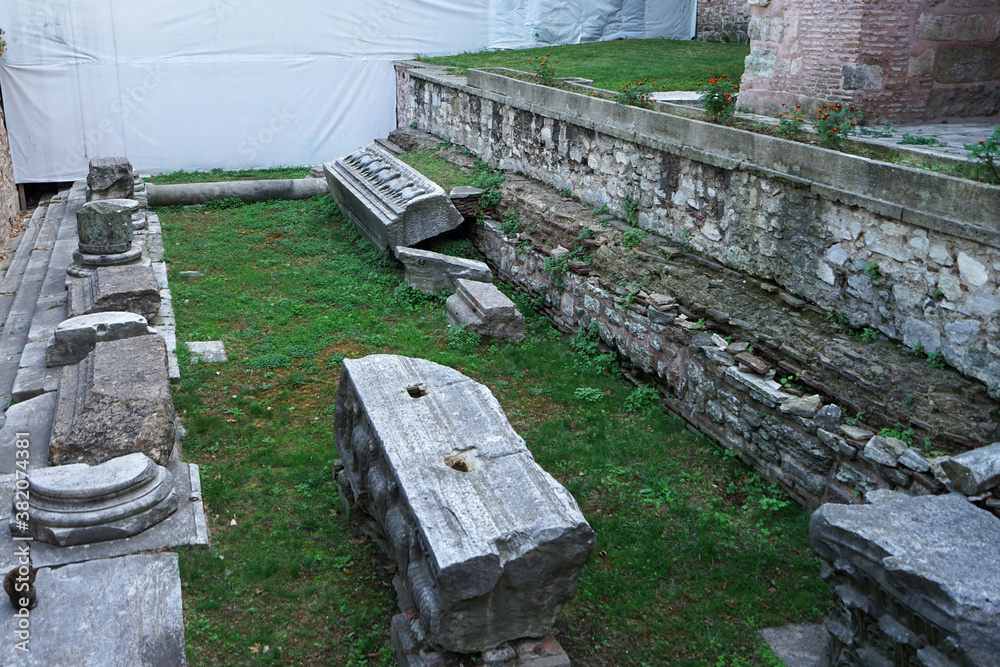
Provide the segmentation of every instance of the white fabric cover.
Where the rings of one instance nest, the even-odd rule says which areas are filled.
[[[587,42],[622,37],[691,39],[697,0],[582,0],[574,4],[549,0],[387,0],[378,3],[337,0],[145,0],[1,0],[0,21],[9,48],[0,61],[0,78],[16,179],[19,183],[75,180],[85,176],[90,158],[123,155],[142,173],[317,164],[334,159],[395,128],[395,60],[486,49]]]

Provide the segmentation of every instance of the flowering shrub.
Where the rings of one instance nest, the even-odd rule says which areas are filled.
[[[801,137],[803,132],[804,119],[800,115],[800,105],[796,105],[796,112],[783,110],[776,115],[779,121],[776,127],[778,135],[787,138],[797,139]],[[785,107],[784,103],[780,106]]]
[[[816,114],[815,129],[822,146],[833,149],[841,149],[847,136],[855,133],[856,123],[862,112],[854,105],[847,106],[838,103],[821,106]]]
[[[1000,125],[998,125],[990,137],[975,144],[963,146],[968,152],[969,159],[975,161],[974,175],[978,179],[1000,185]]]
[[[7,47],[6,43],[3,38],[4,34],[5,34],[4,30],[0,29],[0,58],[3,55]]]
[[[649,84],[647,78],[637,83],[630,82],[618,89],[618,92],[612,97],[618,104],[629,105],[644,108],[650,108],[652,104],[651,94],[654,89],[655,81]]]
[[[700,93],[700,101],[710,118],[717,122],[721,122],[733,116],[735,105],[735,96],[739,89],[739,84],[733,84],[727,75],[716,78],[709,78],[705,84],[701,83],[695,84],[699,87],[703,87]]]
[[[528,60],[535,69],[536,75],[539,82],[545,85],[552,85],[555,78],[555,66],[549,64],[548,59],[551,55],[550,53],[543,56],[536,56]],[[554,60],[554,64],[558,64],[558,60]]]

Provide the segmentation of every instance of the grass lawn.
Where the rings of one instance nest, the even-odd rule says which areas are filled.
[[[231,181],[283,179],[299,179],[307,177],[310,170],[310,166],[302,166],[298,167],[276,167],[267,169],[253,170],[248,169],[227,171],[217,167],[209,172],[192,172],[180,171],[154,176],[146,180],[154,184],[159,185]]]
[[[595,86],[615,91],[629,82],[637,82],[646,78],[667,90],[696,90],[696,82],[726,74],[734,81],[739,81],[744,69],[744,59],[749,53],[749,46],[745,45],[659,39],[623,40],[584,44],[535,48],[530,49],[473,53],[421,59],[425,62],[453,66],[457,68],[502,67],[531,72],[535,71],[529,60],[534,56],[550,54],[549,63],[555,67],[557,77],[580,77],[593,79]]]
[[[576,665],[774,665],[776,660],[756,634],[761,627],[819,620],[829,607],[829,595],[806,537],[807,515],[718,446],[684,428],[680,420],[653,407],[649,394],[626,384],[591,336],[564,337],[523,298],[509,291],[527,317],[527,339],[519,344],[481,342],[463,330],[447,334],[442,297],[422,295],[402,284],[399,267],[372,251],[327,196],[304,201],[270,202],[220,210],[160,209],[180,341],[225,340],[230,362],[210,365],[190,363],[181,345],[182,380],[175,388],[175,404],[189,435],[183,441],[185,460],[200,464],[213,548],[180,550],[189,661],[194,665],[392,665],[388,625],[396,607],[391,582],[395,568],[342,510],[329,471],[334,458],[333,409],[341,360],[379,352],[419,356],[456,368],[490,387],[540,464],[572,492],[597,534],[597,548],[583,572],[577,597],[562,612],[555,631]],[[474,255],[466,240],[456,238],[440,249],[453,254]]]

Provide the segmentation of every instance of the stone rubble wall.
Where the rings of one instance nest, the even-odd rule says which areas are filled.
[[[696,40],[710,42],[721,42],[745,44],[749,43],[748,28],[750,17],[750,11],[748,0],[699,0],[697,10],[696,33]]]
[[[789,109],[798,103],[810,115],[820,104],[839,102],[859,105],[877,121],[916,122],[942,118],[1000,116],[1000,4],[987,0],[854,0],[832,3],[827,0],[752,0],[748,32],[751,46],[738,102],[756,112],[774,115],[784,102]]]
[[[14,174],[3,110],[0,106],[0,249],[5,248],[10,239],[11,233],[20,212],[17,189],[14,179]]]
[[[946,363],[985,383],[994,397],[1000,396],[1000,244],[987,226],[923,215],[919,211],[898,213],[912,202],[888,202],[878,198],[892,195],[891,190],[872,197],[850,196],[783,170],[785,157],[776,152],[774,169],[752,165],[754,156],[735,155],[724,145],[720,167],[703,161],[694,140],[710,143],[717,126],[702,123],[680,138],[639,134],[628,125],[627,114],[648,112],[608,103],[614,118],[597,127],[593,119],[469,87],[462,78],[436,75],[415,67],[400,70],[413,96],[401,103],[420,128],[464,145],[491,164],[573,192],[574,196],[595,206],[605,204],[621,216],[627,200],[638,200],[638,227],[690,247],[732,269],[779,283],[785,290],[847,320],[856,328],[869,327],[913,347],[919,343],[926,352],[940,351]],[[959,210],[978,199],[988,211],[997,188],[916,170],[891,175],[903,186],[907,179],[928,179],[936,201]],[[832,169],[874,169],[873,165],[845,166],[838,153],[788,142],[786,153],[811,150],[820,166],[829,158]],[[698,123],[669,115],[661,124]],[[572,95],[594,103],[594,98]]]

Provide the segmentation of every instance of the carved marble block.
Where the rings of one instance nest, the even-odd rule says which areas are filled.
[[[594,534],[571,495],[535,462],[522,439],[516,434],[490,390],[454,370],[428,361],[392,355],[376,355],[344,362],[336,404],[336,445],[344,464],[340,485],[347,504],[359,506],[374,519],[419,615],[415,624],[430,645],[461,653],[479,652],[520,637],[542,637],[548,634],[562,606],[575,595],[580,572],[595,543]]]
[[[463,222],[462,216],[451,202],[442,188],[414,169],[373,143],[333,162],[325,163],[324,169],[331,194],[337,202],[343,214],[354,222],[361,234],[383,253],[396,253],[397,248],[410,246],[456,228]]]
[[[828,620],[830,665],[891,665],[919,667],[997,667],[1000,650],[1000,519],[974,506],[961,494],[913,497],[901,492],[879,490],[868,493],[868,505],[823,504],[810,520],[810,541],[823,562],[821,574],[835,592],[835,605]]]
[[[523,340],[525,336],[525,318],[513,302],[497,288],[495,284],[467,280],[460,278],[455,280],[456,292],[446,300],[446,317],[450,326],[466,325],[477,334],[494,338],[506,338],[517,341]]]

